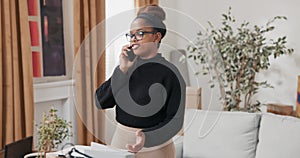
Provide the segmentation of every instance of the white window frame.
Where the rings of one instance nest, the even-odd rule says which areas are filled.
[[[73,1],[70,1],[62,0],[63,22],[64,43],[65,63],[66,74],[62,76],[50,76],[34,77],[33,80],[34,84],[39,83],[43,83],[60,81],[71,80],[72,78],[73,63],[74,57],[74,38],[73,31],[74,33],[73,24]],[[41,53],[42,73],[43,75],[43,55],[42,44],[43,46],[42,39],[41,25],[40,4],[40,0],[37,0],[38,8],[38,16],[29,16],[29,20],[31,20],[38,21],[39,25],[39,37],[41,45],[37,47],[35,46],[31,47],[32,52],[33,51],[38,51]]]

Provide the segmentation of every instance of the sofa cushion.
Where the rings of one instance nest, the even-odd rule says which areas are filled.
[[[184,129],[183,157],[190,158],[254,158],[255,154],[258,137],[258,129],[260,118],[260,114],[241,112],[227,112],[194,110],[190,109],[186,111]]]
[[[300,157],[300,149],[299,151],[300,143],[300,119],[288,116],[284,116],[267,113],[262,115],[261,126],[259,130],[259,142],[257,148],[256,158],[298,158]]]

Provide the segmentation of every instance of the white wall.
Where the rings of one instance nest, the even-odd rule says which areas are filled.
[[[300,12],[299,8],[300,4],[300,1],[294,0],[288,0],[284,1],[280,0],[254,0],[250,1],[242,0],[205,0],[160,0],[160,5],[173,11],[171,15],[167,13],[167,27],[176,30],[168,36],[166,42],[170,45],[176,46],[179,49],[185,49],[189,41],[180,36],[173,34],[183,34],[188,39],[192,41],[194,40],[198,31],[202,29],[201,25],[207,27],[207,21],[211,21],[217,27],[221,18],[220,14],[227,12],[229,6],[232,6],[232,12],[238,22],[248,21],[252,24],[264,25],[271,18],[278,15],[283,15],[287,17],[288,21],[275,22],[276,30],[273,35],[278,36],[288,35],[288,45],[296,50],[292,56],[282,57],[275,61],[272,60],[270,69],[268,71],[260,73],[257,79],[260,80],[266,80],[276,88],[262,90],[256,97],[266,104],[272,102],[293,105],[295,106],[296,99],[297,77],[300,73],[300,56],[299,52],[300,48],[300,44],[297,38],[300,37],[300,31],[298,31],[300,24],[299,18]],[[198,83],[191,70],[189,74],[191,86],[198,86],[202,87],[202,103],[204,108],[207,108],[211,101],[212,105],[211,109],[218,109],[219,107],[217,100],[218,90],[212,91],[207,84],[209,77],[198,76],[199,81]],[[177,11],[177,16],[174,16],[174,11]]]
[[[66,81],[61,81],[57,82],[45,83],[34,84],[34,119],[36,124],[38,124],[42,121],[43,115],[48,113],[51,108],[52,107],[53,107],[58,110],[57,115],[58,113],[58,116],[72,122],[72,124],[73,128],[71,129],[73,133],[73,137],[71,137],[67,140],[66,140],[57,148],[59,149],[66,143],[70,142],[74,144],[76,144],[77,133],[76,112],[73,100],[74,90],[74,81],[72,80],[68,80]],[[35,126],[34,131],[34,146],[36,149],[37,145],[38,136],[37,133],[37,129]]]

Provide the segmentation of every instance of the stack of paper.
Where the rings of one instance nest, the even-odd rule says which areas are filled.
[[[74,147],[79,151],[92,157],[97,158],[135,158],[135,156],[134,154],[129,152],[126,150],[118,149],[108,146],[93,142],[92,141],[91,146],[74,145],[76,146],[66,148],[66,149],[55,152],[49,153],[48,152],[46,158],[55,158],[59,155],[65,155]],[[72,156],[84,157],[81,154],[74,152],[73,151]]]
[[[129,152],[126,150],[119,149],[104,145],[97,143],[93,142],[92,141],[90,150],[85,150],[85,153],[94,157],[99,157],[101,156],[107,158],[135,158],[135,156],[134,154]]]

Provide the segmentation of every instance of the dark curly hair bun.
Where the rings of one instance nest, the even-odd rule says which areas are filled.
[[[139,10],[135,19],[141,18],[145,20],[146,24],[154,28],[156,31],[161,33],[162,34],[162,38],[165,36],[166,32],[166,27],[164,23],[163,24],[163,20],[165,20],[166,16],[166,14],[162,8],[157,5],[153,4],[154,5],[148,5],[141,8]]]
[[[157,17],[158,18],[162,21],[164,21],[166,17],[166,15],[163,9],[157,5],[155,4],[151,5],[148,5],[141,8],[139,10],[137,14],[137,15],[144,14],[150,14]]]

